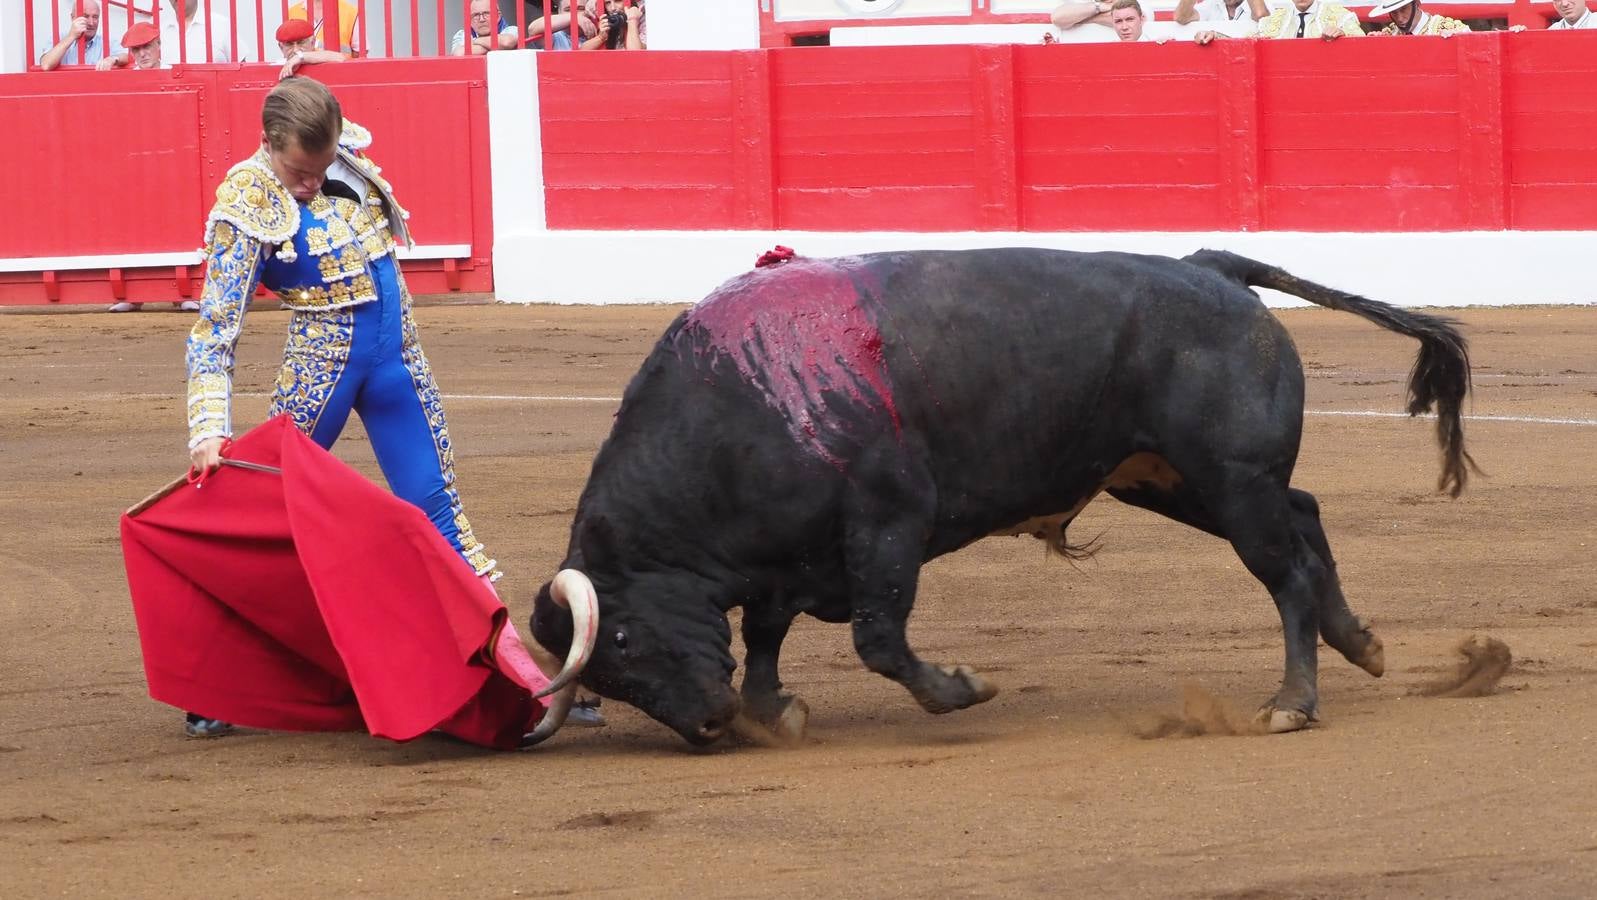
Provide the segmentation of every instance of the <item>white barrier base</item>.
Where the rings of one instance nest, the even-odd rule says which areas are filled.
[[[889,250],[1028,246],[1088,251],[1113,250],[1181,256],[1206,247],[1237,252],[1286,269],[1299,277],[1402,306],[1489,306],[1597,303],[1597,280],[1592,274],[1590,255],[1597,247],[1591,232],[1298,233],[881,233],[638,231],[523,231],[495,234],[495,290],[500,301],[572,304],[695,302],[729,278],[752,267],[759,255],[780,243],[813,258]],[[1264,290],[1266,304],[1277,307],[1306,305],[1300,300]]]

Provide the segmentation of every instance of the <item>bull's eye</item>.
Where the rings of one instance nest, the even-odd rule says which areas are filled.
[[[626,649],[627,643],[627,637],[625,631],[617,631],[614,636],[614,642],[617,648],[622,650]]]

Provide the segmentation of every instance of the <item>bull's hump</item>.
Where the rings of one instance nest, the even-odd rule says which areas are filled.
[[[797,260],[746,274],[717,290],[690,310],[683,331],[693,333],[703,345],[734,364],[741,379],[761,392],[769,404],[782,413],[794,435],[837,461],[828,450],[837,429],[848,427],[839,419],[843,403],[853,415],[865,410],[875,411],[897,430],[900,422],[885,364],[883,339],[873,315],[877,288],[872,274],[855,260]]]

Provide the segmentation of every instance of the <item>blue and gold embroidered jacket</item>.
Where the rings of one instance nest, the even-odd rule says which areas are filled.
[[[400,241],[410,244],[405,214],[378,169],[361,151],[371,142],[366,129],[345,120],[336,158],[363,182],[364,203],[322,194],[303,204],[297,202],[272,171],[264,150],[234,166],[220,185],[206,226],[206,272],[199,319],[187,341],[189,447],[209,437],[231,436],[231,404],[234,352],[247,306],[259,283],[276,292],[285,305],[302,314],[341,309],[378,299],[369,264],[393,252]],[[339,350],[319,345],[348,339],[347,331],[312,315],[297,315],[289,343],[313,354]],[[410,312],[410,297],[400,274],[407,355],[418,354]]]

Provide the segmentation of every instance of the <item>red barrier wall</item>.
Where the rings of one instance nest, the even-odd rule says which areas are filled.
[[[96,72],[66,71],[6,76],[0,84],[0,167],[6,214],[0,218],[0,258],[191,252],[200,247],[215,187],[233,163],[248,156],[260,144],[260,102],[277,77],[277,66],[193,66],[180,70]],[[349,118],[371,129],[376,140],[370,151],[410,212],[414,238],[419,245],[469,245],[469,254],[456,259],[407,260],[404,267],[413,292],[491,291],[492,219],[484,65],[481,59],[366,61],[357,66],[321,66],[315,75],[336,90]],[[169,267],[0,274],[0,303],[161,301],[199,295],[199,271]]]
[[[802,48],[693,54],[552,54],[540,60],[548,220],[551,228],[891,230],[1177,231],[1210,230],[1403,231],[1597,228],[1597,34],[1498,32],[1454,37],[1315,41],[1223,41],[1212,44]]]

